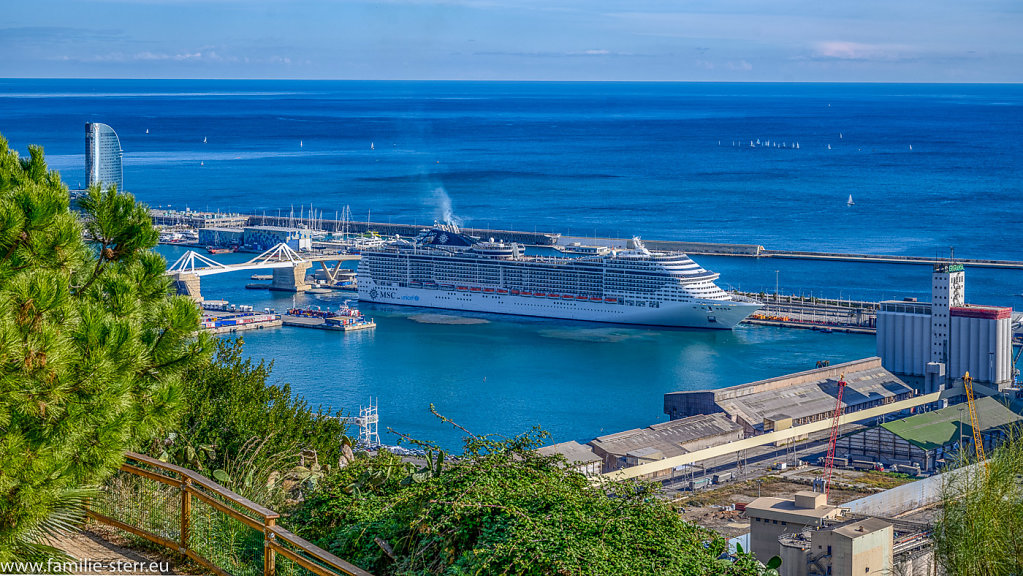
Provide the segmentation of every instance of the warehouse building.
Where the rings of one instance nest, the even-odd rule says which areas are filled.
[[[836,454],[854,459],[862,459],[893,465],[917,467],[922,471],[933,471],[943,462],[958,459],[960,451],[959,446],[967,446],[968,453],[972,452],[973,434],[967,404],[959,404],[938,410],[896,420],[840,438],[836,445]],[[985,397],[976,400],[976,409],[985,449],[991,450],[1004,440],[1006,428],[1023,419],[993,398]]]
[[[603,462],[603,473],[660,460],[742,439],[744,435],[742,426],[732,421],[723,414],[697,415],[697,416],[655,424],[643,429],[633,429],[599,437],[588,443],[594,452]],[[674,470],[668,469],[659,472],[652,477],[657,478],[671,475]]]
[[[593,476],[601,473],[602,465],[602,459],[594,453],[590,446],[580,444],[575,441],[569,441],[539,448],[537,452],[542,455],[551,456],[557,454],[561,455],[565,458],[567,467],[588,476]]]
[[[716,390],[667,393],[664,397],[664,411],[674,420],[701,414],[722,413],[743,427],[747,436],[779,430],[831,418],[835,410],[839,378],[843,377],[847,385],[843,397],[843,413],[850,413],[915,397],[915,390],[881,366],[881,358],[874,357]]]

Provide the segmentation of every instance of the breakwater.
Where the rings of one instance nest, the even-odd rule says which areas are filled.
[[[181,225],[194,228],[213,227],[273,226],[292,228],[301,227],[328,232],[346,231],[352,234],[378,234],[382,236],[414,236],[429,225],[384,222],[352,221],[307,217],[279,216],[234,213],[186,212],[154,209],[150,211],[154,224],[166,226]],[[735,244],[652,239],[643,241],[646,247],[655,251],[680,251],[692,255],[703,255],[855,262],[930,265],[949,262],[943,258],[902,255],[887,255],[791,250],[773,250],[759,244]],[[632,239],[617,238],[573,237],[554,232],[523,231],[465,227],[461,231],[474,236],[543,247],[564,246],[576,241],[581,244],[623,248],[633,246]],[[959,258],[956,262],[973,267],[1023,270],[1023,261],[1010,260]]]

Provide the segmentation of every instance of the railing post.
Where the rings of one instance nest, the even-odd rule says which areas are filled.
[[[190,531],[191,499],[191,494],[189,490],[191,483],[191,478],[185,477],[181,484],[181,506],[180,529],[180,541],[181,549],[180,551],[183,555],[188,550]]]
[[[276,522],[276,518],[264,518],[264,576],[275,576],[275,552],[271,545],[275,537],[272,530]]]

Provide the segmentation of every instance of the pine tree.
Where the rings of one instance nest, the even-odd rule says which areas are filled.
[[[68,501],[74,502],[83,487],[98,485],[120,466],[125,450],[142,446],[157,430],[172,422],[179,408],[182,371],[205,355],[207,340],[195,336],[200,312],[191,300],[171,294],[165,259],[151,250],[159,240],[145,207],[128,194],[93,187],[80,201],[81,214],[69,210],[69,192],[57,173],[47,169],[41,147],[30,147],[30,158],[20,158],[0,136],[0,561],[22,559],[39,547],[33,541],[66,516]]]

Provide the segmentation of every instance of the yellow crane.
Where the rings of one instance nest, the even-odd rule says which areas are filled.
[[[987,473],[988,465],[984,450],[979,421],[976,410],[976,405],[972,382],[974,381],[967,370],[963,379],[967,400],[974,440],[975,449],[978,462],[983,462]]]

